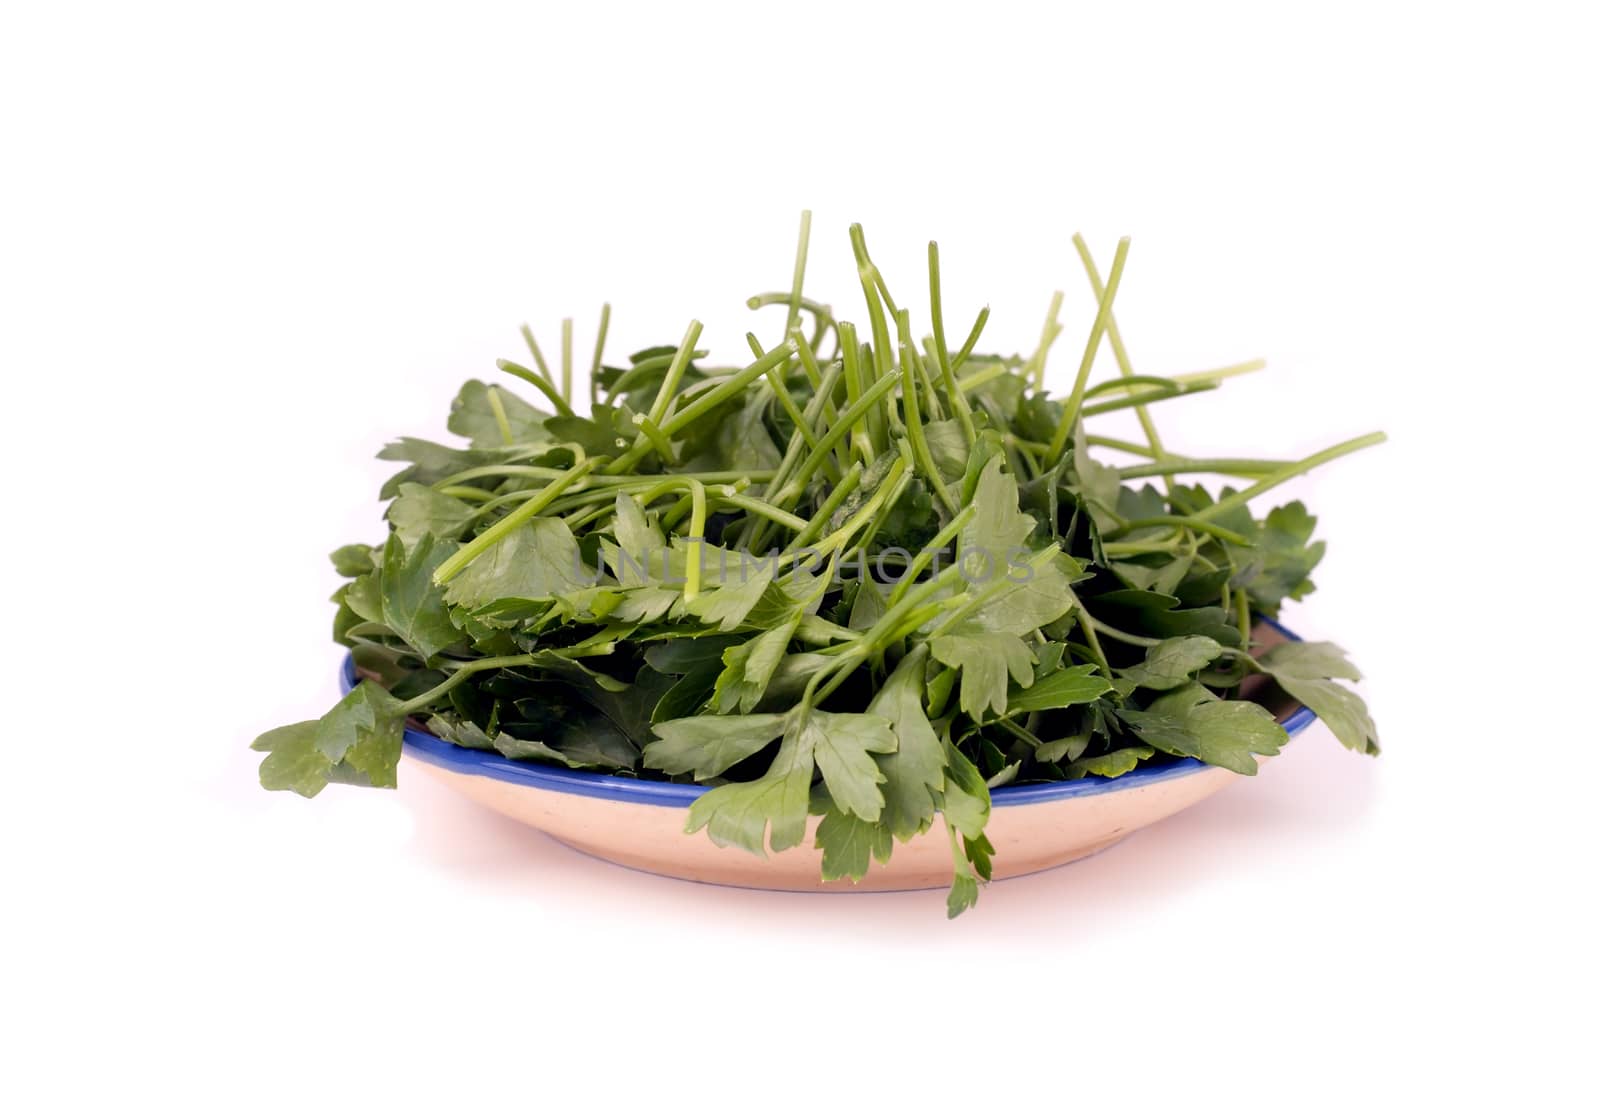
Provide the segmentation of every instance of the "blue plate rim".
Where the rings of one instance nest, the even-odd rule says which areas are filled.
[[[576,770],[563,770],[539,763],[510,759],[482,750],[461,747],[409,726],[403,735],[404,752],[422,761],[459,774],[474,775],[550,791],[629,803],[685,808],[713,786],[677,783]],[[1001,787],[990,792],[994,807],[1029,805],[1136,788],[1188,775],[1212,767],[1195,759],[1174,759],[1152,766],[1142,766],[1116,778],[1096,777]],[[1310,708],[1302,705],[1279,721],[1291,738],[1301,732],[1318,718]],[[346,693],[355,687],[357,676],[353,656],[347,654],[341,666],[340,689]],[[1292,641],[1304,640],[1277,620],[1263,615],[1257,617]]]

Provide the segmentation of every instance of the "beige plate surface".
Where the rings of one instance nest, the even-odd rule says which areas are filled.
[[[684,807],[641,804],[542,789],[478,775],[459,773],[410,757],[407,764],[499,813],[530,825],[583,852],[630,867],[697,882],[788,890],[898,890],[949,886],[952,858],[944,831],[937,827],[906,843],[896,843],[888,865],[874,865],[863,882],[821,882],[821,852],[813,846],[817,818],[812,819],[804,845],[760,858],[738,848],[717,848],[704,833],[686,834]],[[1058,866],[1100,851],[1138,829],[1181,811],[1220,790],[1239,775],[1210,766],[1129,788],[1108,787],[1105,792],[1031,804],[995,805],[986,833],[995,846],[994,878],[1007,878]]]

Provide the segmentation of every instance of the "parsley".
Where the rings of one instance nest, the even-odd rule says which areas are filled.
[[[257,739],[263,786],[313,796],[332,781],[392,788],[408,718],[456,744],[517,759],[712,786],[692,806],[685,827],[758,854],[800,845],[814,816],[824,879],[864,877],[901,843],[937,827],[948,837],[952,861],[951,917],[974,904],[995,852],[984,835],[994,785],[1121,775],[1160,757],[1187,757],[1248,774],[1288,738],[1270,713],[1249,698],[1264,682],[1314,709],[1347,747],[1377,754],[1377,737],[1344,652],[1327,642],[1254,647],[1251,620],[1307,593],[1324,547],[1299,501],[1256,516],[1247,504],[1297,474],[1383,439],[1374,433],[1301,460],[1187,458],[1166,448],[1150,416],[1153,403],[1215,388],[1259,363],[1170,378],[1135,374],[1112,312],[1129,248],[1121,241],[1105,281],[1082,239],[1074,239],[1098,307],[1068,394],[1052,399],[1042,389],[1062,296],[1055,297],[1039,345],[1027,356],[982,353],[986,308],[964,336],[946,335],[937,246],[929,245],[926,334],[872,262],[859,226],[850,231],[865,304],[864,328],[802,293],[810,216],[805,215],[791,289],[751,297],[750,307],[785,307],[784,335],[741,366],[706,366],[695,321],[681,340],[605,365],[606,308],[583,402],[574,401],[570,320],[563,323],[562,368],[554,374],[525,326],[532,366],[502,360],[499,369],[537,392],[531,402],[503,384],[469,380],[451,403],[448,427],[467,447],[402,438],[378,455],[404,467],[385,484],[387,539],[336,549],[335,640],[349,647],[367,678],[322,718],[272,730]],[[1144,443],[1088,435],[1085,421],[1119,409],[1135,413]],[[1110,346],[1120,375],[1088,384],[1101,342]],[[1235,480],[1215,495],[1191,479],[1200,474]]]

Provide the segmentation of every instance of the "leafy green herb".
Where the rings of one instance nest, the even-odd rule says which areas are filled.
[[[986,834],[995,786],[1117,776],[1175,756],[1250,774],[1288,738],[1266,703],[1311,706],[1346,746],[1376,754],[1377,737],[1345,654],[1330,643],[1251,644],[1255,619],[1307,594],[1324,546],[1299,501],[1255,515],[1248,504],[1297,474],[1383,439],[1374,433],[1299,460],[1182,457],[1161,441],[1149,410],[1161,400],[1212,390],[1258,362],[1172,378],[1136,374],[1111,310],[1128,257],[1122,241],[1104,282],[1083,240],[1074,239],[1098,309],[1066,395],[1044,393],[1046,358],[1061,332],[1059,292],[1038,345],[1025,356],[982,353],[986,309],[965,335],[947,334],[936,246],[929,247],[930,334],[891,295],[857,227],[850,233],[867,315],[861,328],[801,292],[810,222],[806,215],[792,288],[752,297],[751,308],[783,308],[782,334],[767,343],[750,334],[751,363],[709,366],[693,321],[678,344],[641,349],[620,365],[605,364],[606,308],[585,406],[574,402],[570,321],[563,323],[560,370],[552,372],[531,330],[523,328],[531,363],[499,362],[514,385],[469,380],[450,405],[448,426],[466,448],[406,437],[378,453],[401,468],[382,487],[387,529],[381,544],[338,548],[335,633],[368,677],[320,719],[271,730],[256,740],[262,785],[313,796],[331,782],[393,787],[407,721],[464,747],[540,764],[705,784],[685,827],[757,854],[800,846],[813,819],[824,879],[858,879],[930,830],[951,850],[951,917],[974,904],[997,855]],[[1088,422],[1121,409],[1135,414],[1144,443],[1089,434]],[[1097,352],[1108,339],[1118,376],[1090,384]]]

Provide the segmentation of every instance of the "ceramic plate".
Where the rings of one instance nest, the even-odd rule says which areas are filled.
[[[439,781],[491,809],[532,826],[578,850],[621,865],[688,880],[746,887],[815,891],[890,890],[947,887],[951,878],[950,852],[945,834],[937,828],[906,843],[896,842],[889,865],[874,864],[862,883],[820,881],[821,852],[814,847],[815,817],[803,845],[761,858],[739,849],[716,847],[704,833],[684,833],[687,806],[708,788],[556,768],[456,746],[413,726],[404,733],[405,770]],[[992,792],[993,808],[987,834],[995,846],[994,879],[1008,878],[1058,866],[1098,852],[1139,829],[1188,808],[1222,789],[1240,775],[1189,759],[1176,759],[1117,777],[1005,786]],[[1313,712],[1256,683],[1254,698],[1274,712],[1291,737],[1316,720]],[[1253,637],[1265,646],[1299,638],[1278,624],[1263,618]],[[346,690],[355,686],[355,664],[347,658],[342,679]]]

